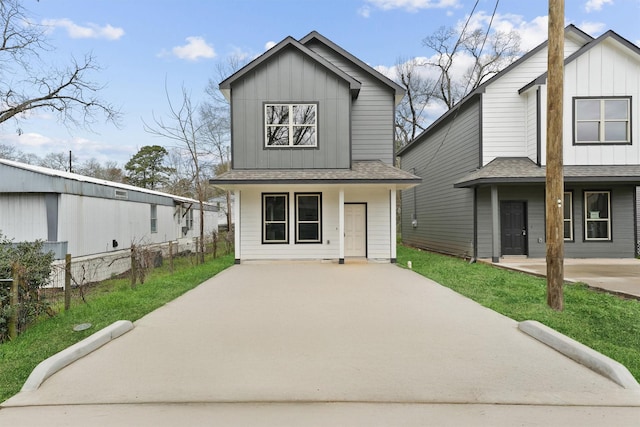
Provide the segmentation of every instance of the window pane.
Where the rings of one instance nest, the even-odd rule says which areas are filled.
[[[286,105],[266,105],[266,124],[289,124],[289,107]]]
[[[318,196],[298,196],[298,221],[318,221],[319,216],[318,213],[318,204],[319,200]]]
[[[267,146],[276,145],[276,146],[283,145],[289,145],[289,130],[288,126],[267,126]]]
[[[587,238],[594,239],[609,239],[608,230],[608,221],[589,221],[587,224]]]
[[[298,239],[301,241],[315,241],[319,240],[319,223],[302,223],[298,225],[299,229],[298,234]]]
[[[572,237],[571,233],[572,235],[571,225],[570,221],[564,221],[564,239],[571,239]]]
[[[580,122],[576,124],[576,140],[583,142],[595,142],[599,141],[599,130],[600,122]]]
[[[293,124],[316,124],[316,105],[293,105]]]
[[[627,132],[627,122],[605,122],[605,141],[628,141]]]
[[[614,119],[620,119],[624,120],[628,119],[628,104],[627,100],[605,100],[605,120]]]
[[[563,206],[564,216],[564,220],[571,219],[572,215],[571,214],[572,209],[571,200],[571,193],[565,193],[564,196],[564,201]]]
[[[586,203],[587,219],[608,219],[608,193],[587,193],[586,198]]]
[[[308,146],[316,146],[315,127],[303,126],[305,127],[294,127],[294,138],[293,145]]]
[[[576,100],[576,120],[600,120],[600,100],[597,99],[591,100],[580,99],[582,100]]]
[[[286,197],[282,196],[265,196],[265,221],[286,221]]]
[[[285,231],[286,225],[285,223],[270,223],[265,225],[265,240],[270,241],[286,241],[286,235]]]

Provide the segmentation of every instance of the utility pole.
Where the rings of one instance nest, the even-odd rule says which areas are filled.
[[[546,158],[546,241],[547,287],[547,302],[551,309],[563,311],[564,253],[564,222],[563,207],[564,199],[563,164],[563,89],[564,67],[564,0],[549,0],[548,35],[548,69],[547,92],[547,135]]]

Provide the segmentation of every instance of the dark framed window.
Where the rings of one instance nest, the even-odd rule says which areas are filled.
[[[320,193],[295,193],[296,211],[296,243],[322,243],[322,198]]]
[[[263,243],[288,243],[288,193],[262,193],[262,217],[263,221],[262,240]]]
[[[563,214],[564,226],[564,241],[573,241],[574,237],[573,232],[574,232],[573,219],[573,192],[564,192]]]
[[[607,98],[574,98],[573,110],[574,116],[574,144],[631,144],[631,97],[609,97]]]
[[[318,105],[315,103],[264,103],[265,129],[265,147],[317,147],[317,109]]]
[[[611,196],[610,191],[584,191],[585,220],[585,240],[592,241],[607,241],[611,240],[611,206],[610,202]]]

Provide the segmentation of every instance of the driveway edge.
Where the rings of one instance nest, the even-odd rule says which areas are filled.
[[[35,391],[46,379],[66,366],[97,349],[112,340],[133,329],[134,326],[132,322],[127,320],[119,320],[77,343],[61,351],[39,363],[31,373],[21,389],[21,392]]]
[[[531,320],[518,323],[518,329],[538,340],[559,352],[616,383],[626,389],[640,389],[640,385],[626,367],[618,362],[544,325],[539,322]]]

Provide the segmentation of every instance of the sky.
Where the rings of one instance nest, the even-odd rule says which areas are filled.
[[[50,44],[55,50],[42,55],[48,63],[63,65],[90,52],[103,69],[87,77],[103,87],[99,96],[122,111],[122,119],[119,128],[101,119],[91,130],[66,127],[46,112],[39,112],[18,123],[12,120],[0,124],[0,144],[12,145],[24,152],[44,157],[47,153],[71,152],[81,162],[93,158],[102,163],[115,160],[122,167],[143,145],[171,146],[169,141],[144,131],[143,122],[153,123],[153,116],[166,118],[168,114],[167,95],[178,104],[182,85],[188,90],[194,103],[206,101],[205,89],[210,80],[219,83],[217,67],[233,56],[249,60],[258,56],[288,36],[300,39],[312,31],[317,31],[369,65],[388,75],[398,60],[432,56],[421,41],[443,26],[461,27],[478,2],[471,22],[487,23],[496,9],[492,27],[503,30],[517,30],[521,35],[521,48],[526,51],[546,40],[548,2],[540,0],[365,0],[21,0],[33,21],[46,26]],[[609,29],[640,46],[640,0],[565,0],[565,21],[596,37]]]

